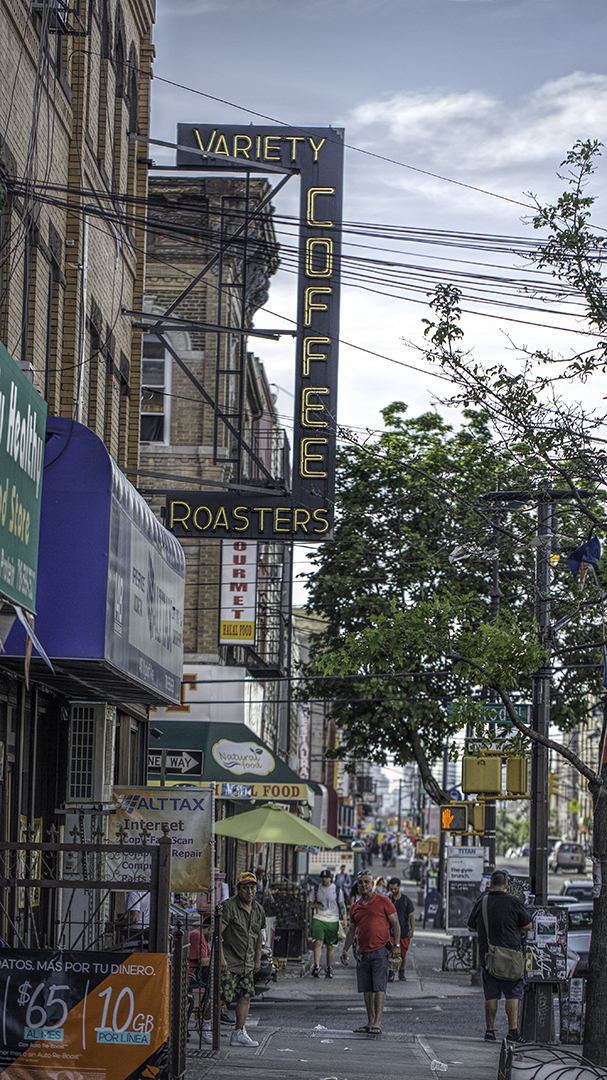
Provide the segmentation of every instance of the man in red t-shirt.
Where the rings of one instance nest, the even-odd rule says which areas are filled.
[[[397,942],[400,938],[400,926],[395,907],[389,897],[375,892],[371,874],[362,870],[357,877],[358,899],[350,908],[350,924],[342,950],[341,963],[348,967],[347,953],[357,934],[357,948],[360,958],[357,963],[357,987],[359,992],[363,992],[368,1020],[366,1025],[355,1030],[366,1034],[381,1035],[381,1019],[384,1006],[390,951],[390,932]]]

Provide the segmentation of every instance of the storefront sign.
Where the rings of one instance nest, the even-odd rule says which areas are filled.
[[[5,1077],[35,1077],[39,1080],[86,1078],[121,1080],[134,1076],[164,1080],[168,1079],[169,995],[169,957],[165,954],[143,953],[117,953],[3,949],[0,958],[0,999],[2,1003],[2,1022],[0,1026],[0,1066]]]
[[[212,746],[212,756],[221,768],[229,770],[233,775],[254,774],[264,777],[275,769],[275,760],[270,751],[252,741],[242,742],[236,742],[226,739],[222,739]]]
[[[167,498],[167,527],[178,536],[223,538],[232,537],[245,540],[294,538],[321,541],[332,537],[335,471],[337,366],[339,334],[342,192],[344,132],[337,128],[293,128],[254,125],[250,127],[178,124],[177,166],[181,169],[266,173],[270,170],[301,175],[299,225],[298,294],[293,435],[293,487],[289,496],[242,497],[242,493],[213,495],[197,492],[170,492]]]
[[[179,537],[218,538],[231,537],[244,540],[321,540],[329,538],[327,534],[332,527],[331,510],[325,507],[309,508],[294,505],[289,495],[282,498],[255,495],[247,496],[246,492],[207,493],[208,492],[170,492],[167,498],[167,527]]]
[[[354,882],[354,853],[351,851],[338,851],[326,849],[318,849],[314,854],[310,854],[308,858],[308,874],[320,874],[323,869],[329,869],[333,874],[337,873],[343,864],[346,871]]]
[[[313,801],[308,784],[282,783],[236,783],[222,782],[216,784],[216,793],[217,797],[233,799],[258,799],[288,801]]]
[[[35,611],[38,561],[38,552],[47,406],[4,346],[0,343],[0,594],[31,612]]]
[[[113,794],[117,809],[110,817],[110,842],[133,845],[132,855],[119,856],[120,864],[117,869],[117,878],[126,883],[150,880],[151,858],[142,848],[144,838],[147,845],[157,844],[160,837],[164,836],[163,825],[167,825],[172,842],[171,877],[171,890],[175,892],[188,892],[205,891],[210,887],[211,848],[214,813],[214,785],[192,787],[180,787],[166,791],[157,787],[114,788]]]
[[[223,645],[248,643],[252,645],[255,641],[255,630],[257,591],[257,543],[249,543],[239,540],[223,540],[222,547],[221,584],[219,622],[219,644]]]
[[[90,428],[63,417],[49,417],[46,430],[45,466],[41,521],[36,631],[50,658],[61,658],[61,672],[57,679],[65,695],[65,676],[72,676],[84,698],[102,701],[172,704],[179,703],[183,665],[183,611],[186,563],[181,545],[164,527],[113,461],[101,439]],[[4,643],[6,657],[24,656],[25,643],[23,628],[16,622]],[[53,676],[44,671],[47,684],[54,685]]]
[[[178,701],[183,664],[183,625],[184,579],[180,559],[167,552],[164,543],[156,544],[155,532],[164,542],[164,528],[158,524],[150,533],[150,522],[132,511],[132,499],[126,486],[128,482],[116,471],[111,512],[105,635],[106,656],[116,666]]]

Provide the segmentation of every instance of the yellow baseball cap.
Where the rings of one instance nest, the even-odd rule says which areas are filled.
[[[237,886],[244,883],[257,885],[257,878],[253,873],[249,872],[244,872],[239,875],[237,882]]]

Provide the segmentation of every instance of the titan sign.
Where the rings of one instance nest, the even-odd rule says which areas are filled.
[[[0,594],[31,612],[35,612],[43,461],[45,444],[46,402],[35,390],[4,346],[0,344]]]
[[[181,168],[264,172],[271,168],[301,175],[295,394],[293,425],[293,482],[290,496],[248,496],[242,492],[213,493],[171,492],[167,499],[167,527],[179,537],[231,538],[244,540],[273,539],[327,540],[332,537],[334,491],[342,213],[343,129],[222,126],[179,124],[177,166]],[[200,151],[226,158],[225,167],[217,157],[203,159]],[[198,153],[187,152],[190,146]]]

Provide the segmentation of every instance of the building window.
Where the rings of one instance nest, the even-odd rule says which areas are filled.
[[[93,786],[94,739],[95,729],[95,713],[93,707],[76,706],[72,707],[69,792],[69,800],[87,800],[92,798]]]
[[[161,443],[166,444],[170,443],[170,358],[161,342],[154,335],[144,335],[143,346],[140,438],[142,442]]]

